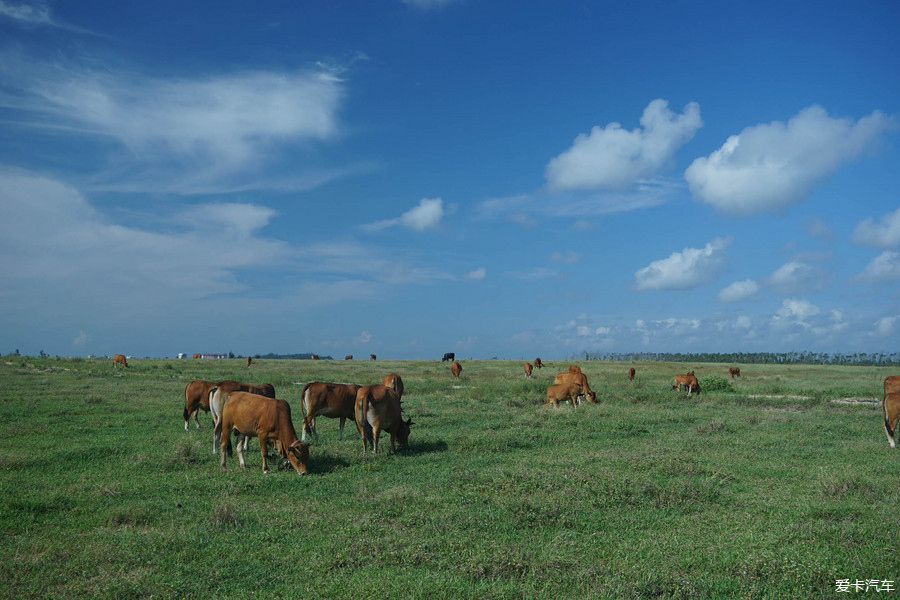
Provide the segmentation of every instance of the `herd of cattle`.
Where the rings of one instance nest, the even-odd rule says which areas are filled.
[[[199,411],[210,412],[214,422],[213,453],[219,454],[220,464],[225,469],[227,456],[232,456],[231,436],[233,431],[237,433],[236,449],[241,466],[246,467],[243,454],[251,437],[259,438],[263,472],[268,473],[267,452],[272,445],[281,456],[283,464],[289,463],[301,476],[307,474],[308,447],[307,434],[318,439],[316,420],[319,416],[340,419],[338,440],[342,439],[343,429],[347,419],[354,420],[366,453],[370,444],[376,455],[382,430],[390,435],[391,448],[408,443],[412,419],[403,420],[401,407],[404,385],[400,375],[392,373],[383,378],[381,384],[368,386],[318,381],[306,384],[301,390],[302,426],[299,439],[293,424],[290,405],[285,401],[275,397],[275,388],[270,384],[256,385],[229,380],[217,382],[195,380],[188,383],[184,391],[184,428],[188,431],[191,416],[200,430]],[[547,389],[544,404],[556,407],[567,401],[576,409],[584,400],[596,403],[597,397],[580,367],[571,364],[566,372],[558,373]],[[900,416],[900,377],[896,377],[896,392],[891,394],[889,423],[887,399],[885,403],[885,428],[893,448],[893,431]],[[673,389],[687,389],[689,395],[701,392],[694,371],[674,376]],[[453,353],[446,353],[441,361],[451,361],[451,374],[459,380],[462,366]],[[546,366],[539,357],[532,363],[524,363],[525,377],[532,378],[533,369]],[[128,366],[123,355],[114,355],[114,366]],[[730,367],[729,377],[741,376],[739,367]],[[629,368],[627,378],[633,381],[636,373],[634,368]],[[889,383],[885,380],[886,394]],[[248,356],[247,367],[252,362]]]

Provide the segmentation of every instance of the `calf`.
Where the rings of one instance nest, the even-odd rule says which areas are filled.
[[[307,434],[313,435],[317,440],[316,417],[321,416],[340,419],[338,440],[342,440],[342,432],[347,419],[355,420],[354,409],[357,391],[362,386],[354,384],[312,382],[305,385],[301,393],[301,403],[304,414],[301,436],[301,441],[305,441]]]
[[[230,394],[222,414],[221,422],[216,427],[221,432],[220,453],[220,466],[226,467],[226,447],[230,445],[231,430],[235,429],[246,438],[259,437],[262,458],[262,473],[268,473],[267,452],[269,444],[275,445],[283,459],[287,459],[296,471],[302,475],[307,475],[308,445],[298,439],[291,418],[291,409],[286,401],[241,391],[237,391]],[[241,444],[237,443],[237,450],[240,466],[246,467]]]
[[[558,404],[567,400],[571,401],[573,408],[576,408],[580,401],[579,399],[584,397],[584,391],[580,383],[570,383],[551,384],[547,389],[544,405],[551,404],[554,408],[558,408]]]
[[[526,362],[524,365],[524,369],[526,377],[526,378],[530,378],[532,377],[533,367],[531,363]]]
[[[315,354],[313,354],[310,356],[311,360],[318,360],[320,359],[319,355]]]
[[[455,353],[449,352],[451,353],[445,353],[442,359],[442,362],[455,360]]]
[[[248,392],[272,398],[275,398],[275,392],[274,387],[270,384],[265,384],[258,386],[229,380],[225,380],[218,383],[210,389],[208,393],[210,412],[216,426],[214,436],[214,443],[213,450],[215,454],[218,450],[220,440],[218,424],[226,401],[231,393],[238,391]],[[245,450],[248,442],[244,440]]]
[[[344,360],[347,361],[352,361],[353,359],[353,355],[346,355]]]
[[[460,374],[462,370],[461,364],[457,361],[453,361],[451,365],[451,371],[453,375],[456,379],[459,379]]]
[[[543,367],[544,366],[542,362],[540,357],[539,357],[534,360],[534,367],[539,369]]]
[[[635,374],[636,372],[634,368],[629,368],[628,373],[628,377],[630,381],[633,381],[635,376]]]
[[[581,374],[582,372],[581,368],[579,366],[575,365],[571,365],[567,368],[569,373]]]
[[[375,354],[370,354],[370,360],[375,361],[377,358]]]
[[[596,403],[596,394],[590,387],[586,376],[582,373],[574,373],[565,372],[561,373],[558,373],[554,379],[554,384],[572,383],[576,383],[582,386],[583,390],[583,393],[591,403]]]
[[[379,437],[382,430],[390,433],[392,452],[395,448],[395,443],[402,445],[407,445],[411,426],[415,423],[410,419],[406,421],[402,419],[400,398],[393,389],[380,385],[363,387],[358,390],[355,405],[355,419],[363,442],[364,454],[367,450],[367,442],[371,441],[373,449],[373,454],[377,454]]]
[[[188,431],[190,416],[193,414],[197,430],[201,428],[199,420],[199,410],[210,412],[209,397],[209,391],[216,383],[203,380],[194,380],[187,384],[184,391],[185,408],[183,413],[185,430]]]
[[[115,354],[113,358],[114,368],[115,368],[120,364],[127,368],[128,366],[125,356],[120,354]]]
[[[688,396],[690,396],[695,390],[699,395],[700,391],[699,383],[693,371],[691,371],[685,374],[675,375],[672,390],[676,389],[681,390],[683,385],[688,391]]]
[[[740,377],[741,375],[741,371],[739,367],[730,367],[728,370],[729,375],[732,380],[735,376]]]
[[[404,389],[404,385],[402,379],[398,374],[393,373],[385,376],[382,380],[381,385],[392,388],[397,393],[398,397],[402,399]]]
[[[248,368],[251,366],[252,358],[249,356],[247,356],[246,360],[246,364]]]
[[[897,424],[900,419],[900,393],[892,392],[884,395],[882,401],[882,405],[884,421],[883,426],[888,439],[889,444],[891,448],[895,447],[894,437]]]

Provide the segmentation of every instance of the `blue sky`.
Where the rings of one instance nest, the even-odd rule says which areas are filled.
[[[467,0],[392,1],[39,2],[0,1],[0,353],[171,356],[179,352],[375,354],[385,358],[438,358],[446,351],[467,358],[565,358],[589,352],[895,351],[900,324],[900,35],[900,6],[895,2],[503,2]]]

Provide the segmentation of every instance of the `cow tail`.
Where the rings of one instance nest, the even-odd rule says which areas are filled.
[[[887,396],[885,395],[882,400],[882,407],[884,422],[884,427],[890,441],[894,438],[894,432],[890,426],[889,418],[887,412],[886,403],[885,401]]]

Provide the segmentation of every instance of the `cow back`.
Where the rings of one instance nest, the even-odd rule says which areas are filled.
[[[900,393],[900,376],[887,376],[883,381],[883,389],[885,395],[895,393]]]

